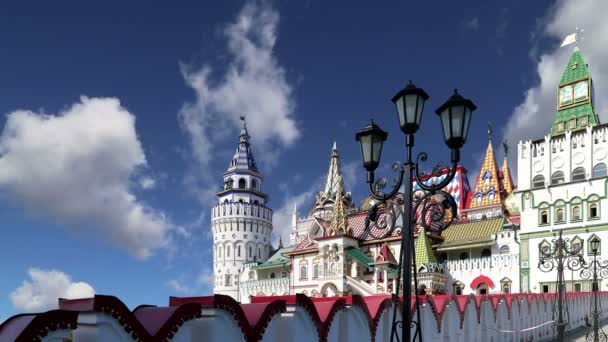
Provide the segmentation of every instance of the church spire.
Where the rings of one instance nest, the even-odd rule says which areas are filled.
[[[424,227],[420,226],[420,231],[417,237],[415,247],[416,257],[415,264],[417,269],[423,265],[427,265],[431,263],[437,263],[437,259],[435,255],[430,242],[426,234]]]
[[[252,171],[258,173],[257,165],[253,156],[249,140],[250,136],[247,129],[245,118],[244,116],[239,117],[243,123],[241,131],[239,137],[239,144],[231,161],[227,170],[227,172],[238,171]]]
[[[473,191],[474,193],[472,201],[470,203],[469,208],[481,207],[490,205],[501,204],[501,199],[499,178],[497,165],[491,139],[492,135],[492,126],[491,122],[488,122],[488,131],[489,139],[483,163],[482,163],[476,185]]]
[[[593,86],[590,74],[586,63],[579,48],[575,47],[560,79],[557,101],[557,110],[551,131],[551,135],[557,135],[565,133],[565,131],[573,131],[582,129],[588,126],[594,126],[599,124],[599,119],[593,108]]]
[[[336,202],[334,208],[333,215],[329,226],[327,230],[327,235],[329,236],[338,234],[342,233],[343,235],[349,231],[348,226],[348,220],[346,212],[343,201],[342,176],[338,176],[336,194]]]
[[[504,159],[503,164],[501,169],[502,173],[502,182],[503,188],[505,192],[505,197],[509,195],[513,190],[514,187],[509,166],[508,165],[508,157],[509,147],[506,141],[503,143],[504,155]]]
[[[332,152],[330,161],[330,165],[327,176],[324,191],[326,193],[332,194],[336,194],[337,190],[339,186],[343,188],[343,184],[339,185],[338,182],[342,182],[342,177],[341,179],[342,172],[341,172],[339,156],[337,146],[335,140],[332,148]]]

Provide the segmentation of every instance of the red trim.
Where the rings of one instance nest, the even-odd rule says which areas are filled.
[[[486,283],[491,289],[495,288],[495,286],[493,282],[489,277],[482,275],[481,275],[473,279],[473,280],[470,285],[470,288],[474,290],[476,290],[480,283]]]
[[[13,316],[4,321],[0,326],[0,341],[13,341],[17,342],[34,341],[39,341],[51,331],[68,329],[72,330],[77,328],[77,323],[78,313],[69,311],[59,310],[54,310],[43,313],[23,314]]]

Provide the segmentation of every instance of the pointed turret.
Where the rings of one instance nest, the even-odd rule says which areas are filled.
[[[342,186],[342,176],[338,176],[337,182],[336,196],[334,209],[333,214],[330,225],[327,230],[326,235],[330,236],[340,234],[346,234],[349,230],[348,224],[348,220],[344,204],[342,195],[343,191]]]
[[[337,194],[340,192],[341,199],[346,209],[349,209],[354,207],[350,193],[343,191],[344,187],[338,150],[335,142],[334,142],[331,155],[330,164],[326,179],[324,190],[318,194],[315,200],[312,211],[315,216],[330,216],[336,202]]]
[[[437,263],[437,259],[432,249],[431,244],[426,234],[424,227],[420,227],[421,230],[417,238],[415,248],[416,258],[415,262],[417,270],[421,265],[435,264]]]
[[[489,127],[489,140],[484,160],[481,166],[479,174],[475,188],[473,190],[473,197],[467,209],[500,204],[502,203],[502,198],[499,174],[491,139],[492,137],[492,128],[491,123],[488,123]]]
[[[581,51],[576,46],[563,73],[560,81],[557,100],[557,110],[554,122],[551,131],[552,136],[562,134],[566,131],[573,131],[582,129],[588,126],[594,126],[599,124],[599,119],[593,108],[593,86],[588,67],[583,58]]]
[[[240,171],[250,171],[258,173],[258,171],[255,160],[253,156],[249,141],[250,137],[247,128],[245,118],[241,117],[243,124],[239,137],[239,144],[231,161],[227,170],[227,172]]]
[[[504,159],[503,164],[501,170],[501,184],[504,198],[508,197],[514,189],[514,185],[510,170],[508,163],[509,146],[506,141],[503,141]]]

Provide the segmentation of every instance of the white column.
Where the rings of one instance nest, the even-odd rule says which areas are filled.
[[[374,268],[374,293],[377,293],[378,279],[378,270],[375,266]]]
[[[383,271],[383,285],[385,293],[388,293],[388,273],[386,268],[384,268]]]
[[[397,294],[395,293],[397,293],[396,282],[396,278],[393,278],[392,281],[393,289],[393,293]]]

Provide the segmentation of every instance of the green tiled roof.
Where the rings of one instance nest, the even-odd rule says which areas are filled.
[[[420,233],[417,238],[415,247],[416,257],[415,264],[417,268],[422,264],[437,263],[436,257],[432,249],[430,242],[427,237],[424,228],[422,228]]]
[[[447,249],[450,247],[463,246],[474,244],[492,242],[494,235],[502,229],[505,220],[501,217],[499,218],[456,224],[454,224],[447,228],[442,234],[444,240],[438,248],[438,250]]]
[[[551,135],[563,134],[565,130],[575,130],[584,128],[588,126],[594,126],[599,124],[599,119],[594,111],[591,98],[593,92],[592,88],[589,97],[581,102],[565,109],[557,111],[551,130]],[[574,82],[578,80],[586,80],[591,82],[588,68],[580,51],[577,46],[572,54],[565,68],[560,81],[560,86]],[[575,128],[571,128],[570,123],[570,119],[576,119]],[[585,124],[581,119],[582,117],[588,117]],[[562,125],[561,130],[557,130],[560,124]],[[557,99],[559,100],[559,90]]]
[[[589,76],[588,68],[579,49],[577,47],[571,56],[569,61],[565,68],[564,72],[560,81],[560,85],[574,81]],[[574,64],[577,67],[573,68]]]
[[[363,264],[367,266],[374,262],[373,261],[370,257],[366,255],[360,250],[356,248],[352,247],[348,247],[343,251],[345,252],[350,256],[354,258]]]
[[[275,267],[285,265],[290,262],[290,258],[282,255],[291,251],[297,246],[289,246],[287,247],[281,248],[278,250],[265,262],[256,266],[253,266],[252,269],[259,269],[264,268]]]

